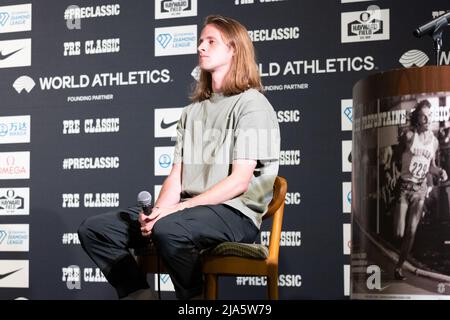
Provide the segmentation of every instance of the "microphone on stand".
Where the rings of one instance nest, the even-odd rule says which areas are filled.
[[[413,33],[415,37],[421,37],[424,35],[435,33],[436,29],[440,29],[446,26],[450,23],[450,12],[436,18],[429,22],[416,28]]]
[[[442,38],[444,27],[448,26],[450,22],[450,12],[438,17],[427,23],[423,25],[418,27],[413,33],[416,37],[421,37],[424,35],[430,35],[434,41],[434,45],[436,60],[436,65],[439,66],[441,65]]]

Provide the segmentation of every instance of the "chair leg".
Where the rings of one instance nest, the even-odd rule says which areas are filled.
[[[206,274],[206,299],[209,300],[216,300],[217,298],[218,291],[217,276],[216,274]]]
[[[278,274],[277,272],[273,272],[268,274],[267,279],[268,298],[271,300],[278,300]]]

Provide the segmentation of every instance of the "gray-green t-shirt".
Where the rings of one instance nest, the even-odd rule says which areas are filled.
[[[231,174],[233,160],[240,159],[246,159],[257,160],[257,164],[247,191],[239,196],[224,203],[238,210],[250,218],[259,229],[262,219],[272,198],[274,180],[278,173],[279,161],[280,137],[279,127],[276,115],[273,108],[264,95],[254,89],[250,89],[242,93],[229,97],[214,93],[210,99],[194,103],[184,108],[177,126],[177,139],[174,155],[174,163],[182,163],[182,201],[204,192]]]

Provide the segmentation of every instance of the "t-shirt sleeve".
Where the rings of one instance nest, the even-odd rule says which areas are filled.
[[[173,163],[175,164],[182,163],[183,155],[183,140],[185,128],[187,112],[186,114],[186,108],[184,108],[181,116],[177,124],[176,135],[176,142],[174,150],[174,156]]]
[[[239,114],[235,131],[235,139],[233,155],[233,159],[272,160],[279,158],[280,142],[280,134],[279,127],[275,112],[269,102],[262,95],[244,102]]]

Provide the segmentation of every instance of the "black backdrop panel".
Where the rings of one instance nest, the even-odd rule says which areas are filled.
[[[14,143],[11,134],[1,132],[0,153],[30,152],[29,169],[18,154],[0,156],[0,191],[0,197],[10,204],[10,209],[0,208],[0,275],[19,269],[15,274],[0,280],[0,299],[115,299],[115,293],[82,250],[76,238],[76,230],[84,218],[120,207],[134,205],[137,192],[147,189],[153,193],[154,187],[162,184],[164,176],[155,174],[155,147],[170,147],[175,143],[168,137],[155,137],[155,109],[180,108],[189,103],[188,96],[194,80],[191,74],[198,62],[195,54],[169,49],[174,43],[177,31],[196,37],[206,16],[215,13],[233,17],[244,23],[252,34],[267,96],[278,113],[282,135],[283,157],[279,174],[287,178],[289,186],[280,259],[280,299],[345,299],[348,295],[348,256],[350,213],[343,213],[343,183],[351,180],[351,173],[342,169],[350,150],[342,150],[343,141],[351,141],[351,132],[341,129],[341,99],[351,99],[353,83],[367,75],[392,68],[403,68],[399,58],[408,50],[419,50],[434,64],[432,41],[427,37],[417,40],[411,33],[420,24],[432,19],[433,15],[450,9],[448,1],[438,0],[417,3],[408,1],[305,1],[182,0],[162,1],[168,8],[181,5],[184,11],[164,13],[162,19],[155,19],[155,1],[133,0],[89,1],[42,0],[23,2],[32,5],[31,13],[26,7],[10,7],[18,1],[0,1],[0,50],[3,56],[16,50],[22,51],[0,61],[1,126],[21,118],[4,117],[31,115],[30,142]],[[265,299],[264,279],[256,277],[221,279],[220,299]],[[386,40],[362,41],[357,35],[348,37],[350,42],[342,42],[341,30],[349,28],[341,19],[350,13],[357,25],[368,26],[361,20],[365,11],[384,22],[380,31]],[[111,15],[83,18],[79,21],[65,20],[65,11],[71,4],[88,11],[106,5],[113,9]],[[112,168],[92,169],[73,169],[75,159],[106,157],[116,161]],[[20,214],[13,200],[17,188],[30,188],[29,215]],[[116,44],[109,53],[85,54],[85,42],[107,39]],[[16,247],[7,241],[17,232],[18,224],[29,224],[29,232]],[[110,197],[99,207],[88,207],[89,194]],[[21,166],[30,172],[30,179],[18,179],[11,166]],[[87,133],[84,129],[95,130],[97,120],[111,124],[101,133]],[[163,298],[174,299],[167,278],[163,277]],[[448,35],[444,36],[443,62],[449,64]],[[31,65],[14,67],[21,57],[31,56]],[[31,49],[24,47],[23,42],[3,42],[17,39],[31,39]],[[75,47],[80,43],[80,55],[67,55],[71,46]],[[267,241],[268,225],[264,224],[260,241]],[[197,46],[195,39],[184,44],[189,52]],[[22,31],[13,28],[12,20],[24,26]],[[155,56],[155,46],[166,54]],[[31,19],[31,30],[26,29],[27,19]],[[368,34],[364,40],[373,40],[374,35]],[[149,275],[149,282],[154,287],[154,278]]]

